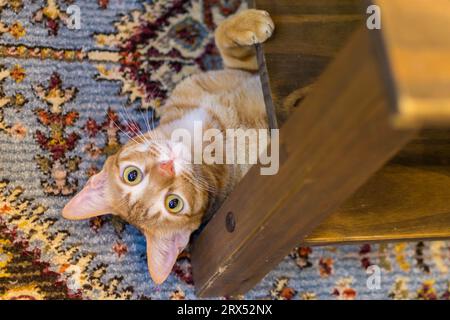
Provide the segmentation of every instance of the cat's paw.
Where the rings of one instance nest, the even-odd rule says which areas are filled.
[[[263,10],[249,9],[241,12],[229,19],[224,32],[231,42],[241,46],[247,46],[265,42],[273,33],[275,26],[268,12]]]

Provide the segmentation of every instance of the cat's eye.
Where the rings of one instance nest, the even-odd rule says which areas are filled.
[[[167,196],[165,200],[165,209],[171,213],[178,213],[183,209],[184,205],[182,198],[175,194],[171,194]]]
[[[139,168],[138,168],[134,166],[129,166],[124,169],[122,179],[123,177],[123,181],[129,185],[135,185],[139,184],[142,180],[142,173]]]

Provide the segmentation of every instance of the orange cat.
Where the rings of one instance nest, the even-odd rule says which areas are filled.
[[[176,87],[168,101],[160,109],[160,124],[156,129],[135,137],[125,145],[114,155],[108,158],[101,172],[90,178],[86,185],[64,208],[62,214],[67,219],[79,220],[110,213],[118,215],[141,230],[146,237],[148,266],[152,279],[159,284],[167,278],[179,254],[188,244],[191,233],[197,229],[206,213],[215,210],[229,192],[247,171],[250,165],[210,164],[194,164],[185,160],[179,151],[186,147],[170,140],[172,130],[182,128],[191,131],[193,122],[201,120],[204,130],[214,128],[222,132],[228,128],[268,128],[261,86],[258,75],[251,72],[258,70],[253,44],[264,42],[273,34],[274,24],[267,12],[253,9],[243,11],[224,21],[215,31],[215,39],[225,65],[225,70],[208,72],[192,76],[184,80]]]

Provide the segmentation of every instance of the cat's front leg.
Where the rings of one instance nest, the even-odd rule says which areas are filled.
[[[217,28],[215,32],[215,38],[216,44],[221,54],[225,67],[253,71],[257,70],[257,65],[256,56],[254,48],[254,44],[261,43],[267,40],[272,34],[274,30],[274,24],[268,12],[261,10],[249,9],[238,13],[222,22]]]

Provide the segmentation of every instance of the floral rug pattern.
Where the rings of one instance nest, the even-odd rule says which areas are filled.
[[[239,0],[170,0],[164,1],[110,0],[0,0],[0,299],[196,299],[188,253],[180,256],[167,282],[160,286],[154,285],[148,277],[145,250],[145,241],[138,231],[117,218],[104,217],[82,222],[67,221],[59,217],[62,207],[90,176],[98,171],[106,157],[114,152],[139,130],[147,130],[147,122],[157,125],[154,112],[183,77],[204,70],[221,68],[221,63],[213,41],[212,32],[219,21],[243,7]],[[242,298],[267,299],[450,299],[450,241],[310,248],[304,247],[297,248],[254,288]],[[76,5],[80,9],[81,29],[72,30],[68,7]],[[372,265],[376,265],[380,276],[373,286]]]

